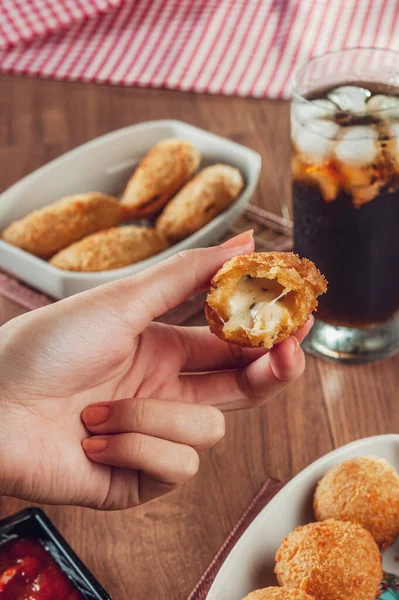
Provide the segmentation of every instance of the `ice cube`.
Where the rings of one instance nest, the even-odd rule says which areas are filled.
[[[307,129],[315,133],[324,138],[333,139],[337,137],[340,130],[339,125],[334,122],[330,121],[320,120],[322,119],[317,119],[312,121],[307,124]]]
[[[335,146],[334,153],[339,160],[347,165],[358,166],[366,165],[374,161],[378,151],[378,147],[377,143],[378,135],[377,131],[369,127],[363,126],[356,126],[346,129],[342,134],[340,139]]]
[[[325,121],[317,119],[309,122],[306,126],[298,126],[295,135],[294,140],[305,161],[317,164],[321,163],[331,154],[333,147],[333,140],[338,134],[340,128],[337,124],[331,121]]]
[[[371,97],[367,102],[367,109],[369,112],[378,113],[377,116],[383,119],[399,119],[399,97],[388,96],[380,94],[378,94]]]
[[[328,99],[337,105],[340,110],[342,111],[359,114],[364,114],[366,111],[366,101],[371,96],[371,92],[365,88],[354,86],[343,86],[338,88],[337,88],[328,94]]]
[[[294,119],[298,122],[303,124],[308,122],[310,120],[319,119],[334,115],[337,109],[333,103],[326,99],[315,99],[317,100],[298,102],[294,102],[292,106],[292,112]]]

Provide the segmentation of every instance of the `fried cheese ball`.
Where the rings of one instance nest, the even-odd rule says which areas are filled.
[[[279,252],[255,253],[237,256],[226,262],[213,278],[205,305],[205,314],[212,332],[225,341],[244,347],[262,347],[269,348],[283,340],[305,324],[310,315],[318,307],[317,297],[326,291],[326,280],[311,261],[299,258],[296,254]]]
[[[354,523],[330,520],[298,527],[285,538],[277,552],[275,572],[280,585],[293,589],[298,588],[313,596],[318,600],[375,600],[383,576],[381,556],[375,542],[370,533],[359,525]]]
[[[253,592],[246,596],[243,600],[315,600],[315,598],[302,591],[298,589],[290,589],[278,587],[267,587],[269,588],[260,589]]]
[[[165,139],[155,145],[143,158],[130,179],[122,197],[122,203],[126,208],[131,218],[151,217],[159,213],[173,195],[180,189],[199,167],[201,156],[199,151],[189,142],[177,139]]]
[[[50,257],[60,250],[81,239],[86,236],[105,228],[111,227],[120,223],[124,217],[124,210],[116,198],[97,192],[84,193],[63,198],[29,214],[25,217],[10,224],[2,233],[2,238],[9,243],[22,249],[36,256],[46,259]]]
[[[346,461],[330,469],[319,482],[314,495],[314,510],[317,521],[322,521],[330,518],[358,523],[370,532],[379,546],[386,549],[399,535],[399,476],[395,469],[383,459],[371,457],[358,457]]]
[[[87,272],[94,272],[115,269],[136,263],[160,252],[168,247],[167,242],[152,228],[132,225],[112,228],[93,234],[60,251],[50,260],[50,264],[63,270]]]
[[[229,207],[237,197],[244,186],[244,182],[239,170],[227,165],[215,164],[200,171],[167,205],[157,221],[156,226],[159,231],[173,243],[182,240],[197,231]]]

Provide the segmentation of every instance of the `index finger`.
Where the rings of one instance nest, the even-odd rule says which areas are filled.
[[[153,320],[183,302],[193,294],[208,285],[211,278],[224,262],[236,255],[253,252],[254,246],[252,231],[247,231],[229,240],[220,246],[208,248],[189,250],[177,253],[170,258],[133,276],[102,286],[93,291],[93,295],[104,293],[112,295],[116,304],[123,312],[123,316],[133,328],[141,330]]]

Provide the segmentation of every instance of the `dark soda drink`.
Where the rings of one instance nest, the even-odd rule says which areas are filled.
[[[399,351],[399,54],[388,50],[372,48],[353,48],[317,56],[301,67],[294,77],[291,109],[293,202],[294,216],[294,246],[297,253],[314,261],[329,282],[326,294],[321,297],[315,325],[303,343],[305,350],[319,357],[344,362],[368,362],[390,356]]]
[[[357,81],[352,83],[317,90],[311,93],[292,109],[293,153],[292,165],[295,232],[295,252],[313,260],[329,281],[328,291],[320,300],[318,316],[327,323],[349,327],[366,327],[387,321],[399,308],[399,88],[389,85]]]

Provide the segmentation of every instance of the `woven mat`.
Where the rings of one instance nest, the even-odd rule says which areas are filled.
[[[365,46],[399,49],[399,0],[1,0],[0,5],[0,72],[78,81],[156,87],[231,95],[277,98],[289,97],[292,76],[297,68],[312,56],[342,48]]]
[[[292,224],[283,218],[252,205],[248,205],[242,217],[232,225],[220,242],[248,229],[253,229],[257,251],[269,251],[274,250],[287,251],[292,249]],[[0,296],[16,304],[27,311],[45,306],[54,302],[55,300],[24,284],[3,271],[0,275]],[[197,294],[189,298],[186,302],[157,319],[162,322],[177,325],[182,323],[199,313],[202,309],[204,301],[204,294]]]

